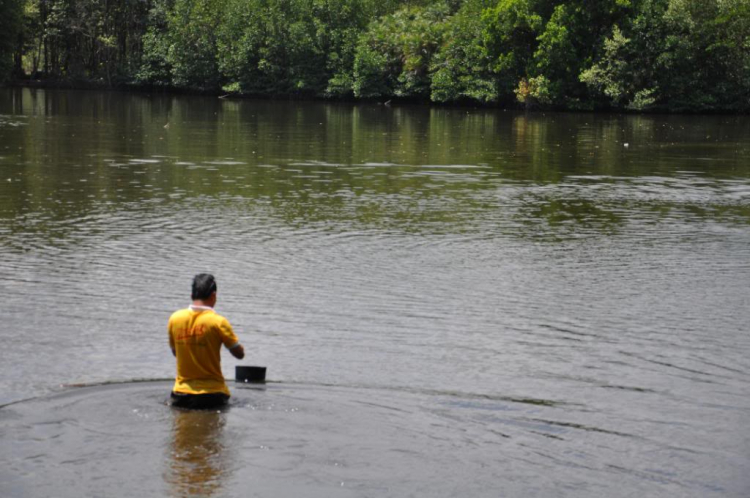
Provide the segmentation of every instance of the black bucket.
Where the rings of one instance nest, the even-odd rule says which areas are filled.
[[[235,381],[245,383],[264,383],[266,375],[266,367],[250,366],[235,366]]]

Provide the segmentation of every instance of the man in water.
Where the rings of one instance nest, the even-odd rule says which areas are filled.
[[[217,285],[212,274],[199,274],[194,277],[192,288],[192,303],[188,308],[177,311],[171,315],[168,326],[170,347],[177,361],[177,371],[176,380],[171,394],[172,406],[188,408],[216,408],[226,404],[230,395],[222,374],[220,362],[220,352],[222,343],[236,359],[244,359],[244,350],[227,319],[215,312]]]

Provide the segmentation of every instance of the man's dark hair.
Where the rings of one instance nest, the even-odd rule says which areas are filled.
[[[207,300],[217,289],[217,287],[214,276],[210,274],[199,274],[194,277],[192,288],[191,298],[194,300]]]

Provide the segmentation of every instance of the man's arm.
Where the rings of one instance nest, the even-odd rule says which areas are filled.
[[[220,316],[219,330],[221,337],[223,343],[234,357],[238,359],[244,359],[244,348],[240,343],[231,326],[226,318]]]
[[[169,345],[172,352],[174,357],[176,357],[176,345],[171,330],[171,317],[168,326]]]

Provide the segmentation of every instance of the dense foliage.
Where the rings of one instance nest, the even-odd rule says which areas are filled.
[[[750,110],[750,0],[210,0],[0,0],[0,77],[12,74],[58,81],[95,82],[106,85],[142,85],[258,95],[295,95],[340,98],[409,99],[438,102],[474,102],[574,109],[613,108],[641,110]]]
[[[6,79],[14,72],[19,71],[20,61],[20,34],[22,30],[24,20],[23,13],[23,0],[0,0],[0,83]]]

